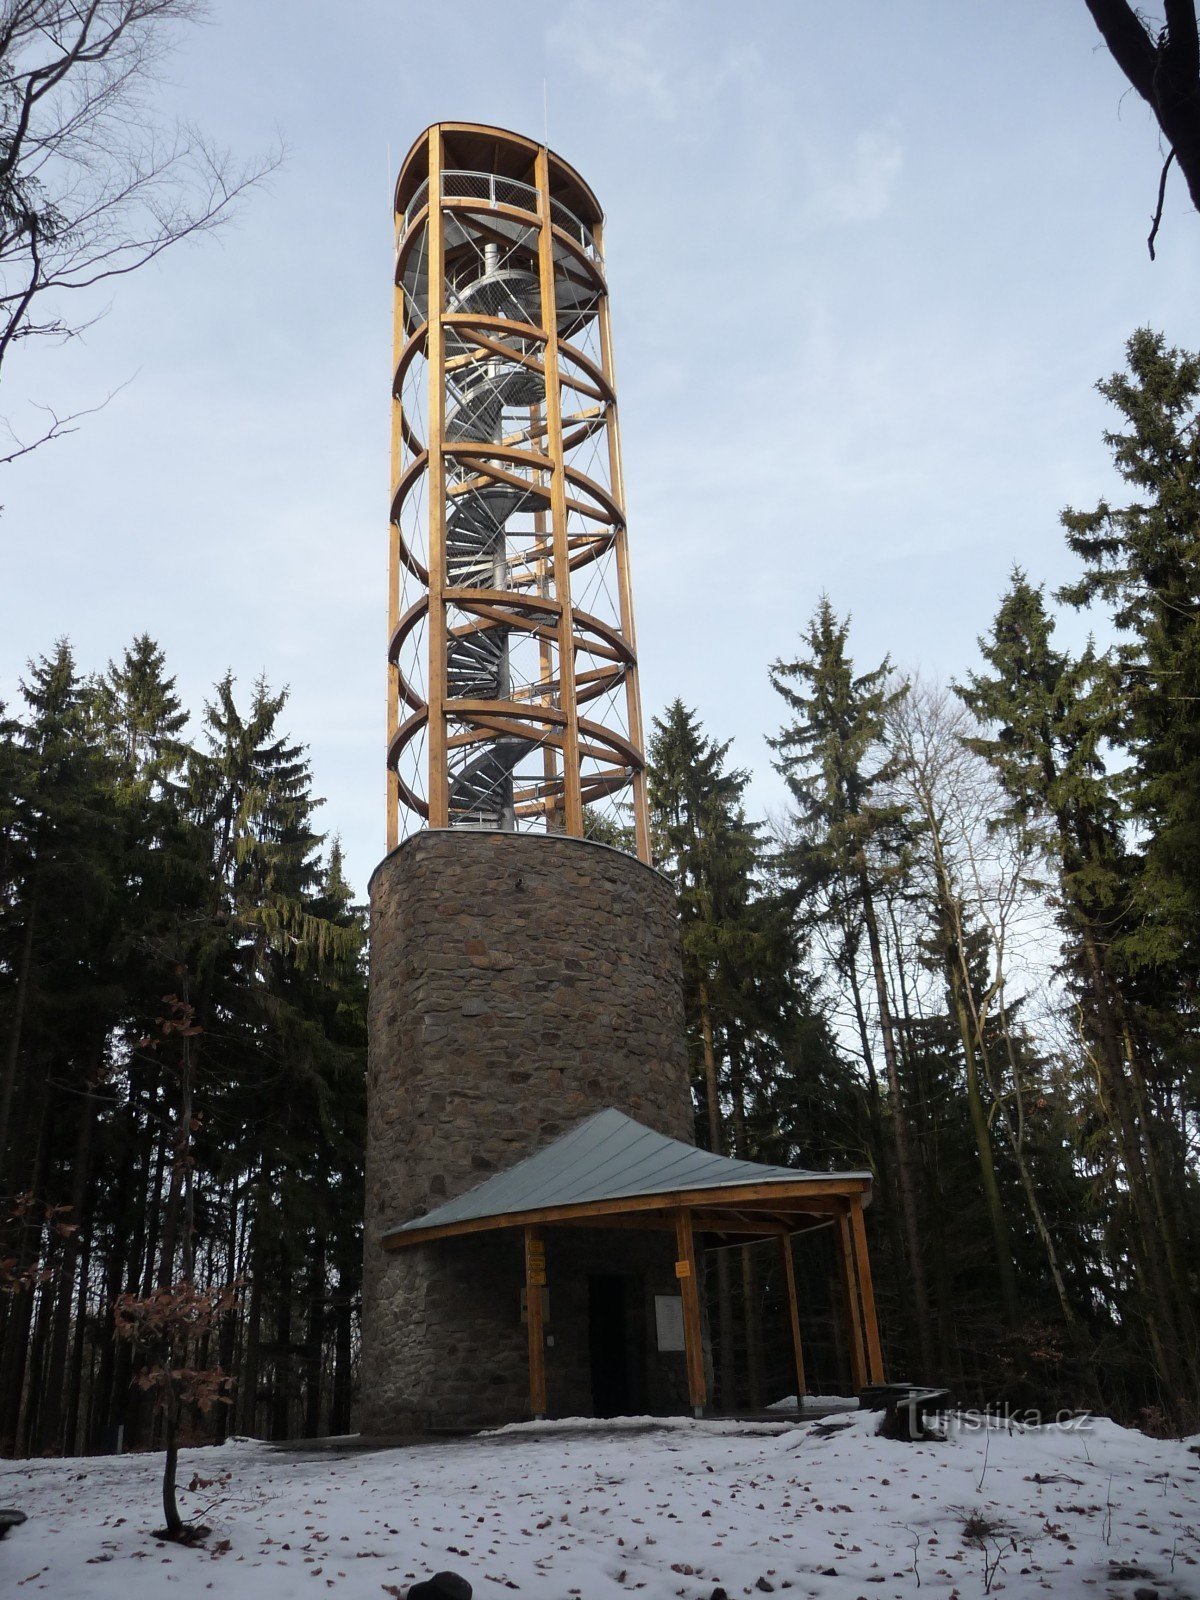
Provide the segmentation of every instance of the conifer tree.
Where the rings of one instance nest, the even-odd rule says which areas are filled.
[[[746,901],[755,846],[753,827],[747,824],[740,806],[749,774],[725,769],[730,743],[716,744],[702,732],[695,716],[678,698],[653,725],[648,751],[648,789],[656,863],[676,884],[680,914],[686,1014],[699,1063],[700,1130],[710,1149],[724,1154],[729,1144],[722,1107],[733,1086],[721,1080],[720,1049],[722,1026],[727,1021],[730,997],[726,957]],[[723,1408],[732,1409],[735,1389],[733,1301],[727,1254],[717,1256],[719,1390]]]
[[[900,858],[904,840],[903,817],[884,792],[897,773],[897,762],[885,750],[886,718],[906,689],[892,686],[890,661],[865,674],[856,674],[848,648],[849,619],[839,619],[824,595],[801,638],[806,652],[791,661],[776,660],[770,668],[771,683],[784,700],[793,717],[770,742],[797,807],[784,865],[803,896],[828,891],[830,908],[843,925],[843,969],[855,984],[854,959],[859,934],[865,935],[888,1085],[888,1110],[896,1154],[896,1175],[920,1360],[926,1373],[933,1371],[933,1349],[922,1230],[919,1219],[919,1172],[901,1063],[877,902],[886,881]],[[872,1079],[872,1104],[878,1120],[881,1104],[860,1004],[865,1065]]]
[[[80,1208],[86,1182],[93,1117],[90,1087],[102,1074],[113,1003],[109,984],[118,850],[104,757],[70,646],[62,640],[51,654],[31,663],[21,691],[28,711],[23,729],[22,785],[13,798],[16,881],[11,906],[20,929],[17,963],[8,993],[0,1116],[0,1193],[33,1193],[44,1206]],[[22,1295],[8,1308],[0,1370],[0,1436],[36,1448],[45,1432],[56,1433],[74,1249],[75,1222],[68,1232],[47,1240],[46,1287],[38,1294],[35,1319],[32,1293]],[[26,1211],[14,1245],[19,1269],[28,1265],[41,1245]],[[38,1381],[44,1362],[59,1379],[39,1417],[38,1406],[48,1393]],[[34,1404],[21,1413],[21,1392],[26,1372],[31,1371]]]
[[[1120,799],[1104,765],[1104,742],[1120,736],[1122,707],[1117,670],[1089,644],[1076,661],[1052,645],[1054,625],[1040,592],[1017,570],[981,651],[992,672],[971,674],[958,693],[992,734],[971,742],[990,762],[1009,796],[1014,814],[1045,828],[1045,848],[1056,870],[1061,893],[1061,920],[1087,1042],[1100,1078],[1103,1104],[1131,1201],[1130,1240],[1143,1290],[1145,1329],[1173,1406],[1194,1389],[1194,1319],[1180,1239],[1179,1195],[1168,1186],[1160,1157],[1161,1139],[1147,1085],[1154,1072],[1138,1027],[1123,956],[1137,892],[1138,864],[1126,848]]]
[[[1130,754],[1132,765],[1124,784],[1131,815],[1145,836],[1144,859],[1134,890],[1135,919],[1122,935],[1121,956],[1130,965],[1174,972],[1192,1009],[1200,980],[1200,643],[1200,355],[1168,347],[1161,335],[1142,328],[1126,344],[1128,368],[1096,385],[1119,413],[1125,427],[1105,435],[1117,470],[1135,498],[1122,507],[1103,501],[1091,512],[1063,511],[1068,543],[1085,564],[1083,577],[1063,590],[1063,598],[1076,606],[1105,605],[1118,632],[1116,656],[1127,714],[1110,733]]]
[[[20,714],[0,716],[0,1063],[8,1129],[0,1208],[6,1293],[0,1296],[0,1435],[12,1450],[46,1451],[159,1442],[186,1427],[222,1436],[221,1412],[202,1414],[223,1369],[254,1378],[239,1398],[251,1428],[267,1423],[276,1432],[348,1427],[360,1274],[365,1032],[364,928],[337,847],[322,861],[305,754],[279,731],[284,698],[259,684],[244,715],[228,679],[218,686],[203,750],[186,747],[186,714],[156,644],[142,635],[97,679],[81,678],[66,643],[29,668]],[[154,1416],[140,1386],[154,1378],[152,1350],[142,1338],[113,1342],[113,1308],[118,1300],[140,1327],[174,1305],[188,1311],[170,1361],[196,1377]],[[189,1017],[203,1008],[210,1027],[173,1054],[145,1043],[180,1007]],[[223,1286],[247,1278],[237,1299]],[[208,1320],[187,1308],[213,1305]]]
[[[1200,1111],[1200,1073],[1195,1046],[1200,980],[1200,650],[1200,354],[1169,347],[1163,336],[1143,327],[1126,344],[1127,367],[1096,385],[1119,414],[1119,426],[1104,437],[1131,498],[1126,504],[1062,513],[1069,545],[1084,561],[1084,574],[1061,595],[1073,605],[1105,605],[1118,635],[1115,658],[1124,713],[1113,737],[1126,756],[1118,785],[1131,826],[1128,914],[1114,930],[1110,953],[1121,974],[1123,1043],[1151,1195],[1160,1220],[1180,1363],[1190,1376],[1193,1415],[1200,1412],[1200,1296],[1190,1264],[1200,1246],[1200,1190],[1186,1130]]]

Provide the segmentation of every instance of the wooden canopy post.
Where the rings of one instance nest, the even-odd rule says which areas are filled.
[[[851,1375],[853,1387],[857,1394],[867,1382],[862,1323],[854,1267],[851,1228],[848,1214],[844,1211],[839,1214],[836,1224],[839,1264],[850,1342]]]
[[[885,1381],[878,1323],[864,1221],[862,1197],[857,1195],[850,1202],[850,1218],[856,1267],[861,1296],[863,1321],[865,1329],[867,1364],[870,1384],[881,1384]]]
[[[791,1238],[789,1235],[781,1235],[778,1241],[779,1251],[783,1267],[786,1287],[798,1409],[806,1393],[806,1377],[804,1364]]]
[[[696,1417],[701,1417],[707,1402],[699,1295],[697,1280],[692,1217],[690,1210],[682,1209],[676,1213],[677,1257],[675,1271],[680,1284],[682,1299],[685,1347],[690,1402]]]
[[[542,1299],[542,1290],[546,1284],[545,1247],[536,1229],[528,1226],[524,1230],[524,1254],[531,1414],[535,1420],[544,1420],[547,1410],[544,1348],[544,1329]]]

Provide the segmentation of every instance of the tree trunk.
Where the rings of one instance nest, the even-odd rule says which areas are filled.
[[[251,1290],[246,1322],[243,1371],[240,1398],[239,1412],[241,1419],[239,1432],[254,1438],[256,1429],[261,1333],[262,1281],[261,1262],[258,1258],[257,1246],[252,1243]]]
[[[164,1513],[164,1532],[169,1539],[177,1540],[185,1528],[177,1506],[176,1483],[177,1473],[179,1404],[173,1381],[168,1374],[163,1391],[163,1440],[165,1453],[162,1486],[162,1501]]]
[[[278,1275],[274,1288],[276,1305],[275,1324],[275,1352],[270,1430],[272,1439],[278,1441],[286,1440],[289,1436],[291,1379],[292,1367],[291,1331],[292,1323],[292,1281],[290,1268],[281,1257]]]
[[[5,1346],[0,1362],[0,1446],[10,1451],[17,1450],[27,1362],[29,1354],[29,1332],[33,1311],[34,1289],[28,1288],[16,1292],[5,1332]],[[47,1158],[50,1092],[47,1087],[40,1100],[32,1162],[28,1172],[27,1191],[36,1195],[41,1191]],[[21,1224],[18,1235],[16,1270],[18,1274],[32,1267],[38,1252],[40,1232],[27,1217]]]
[[[856,952],[847,936],[845,955],[845,972],[851,992],[861,1049],[868,1076],[867,1110],[871,1163],[876,1179],[890,1253],[890,1280],[899,1287],[906,1253],[893,1180],[893,1166],[887,1144],[882,1100],[878,1076],[875,1066],[856,961]],[[916,1331],[915,1315],[910,1314],[912,1302],[905,1292],[896,1296],[904,1311],[904,1325],[907,1331],[906,1351],[911,1361],[914,1335]]]
[[[987,1111],[983,1099],[975,1035],[964,994],[964,976],[960,964],[961,944],[952,925],[947,926],[948,907],[940,907],[944,938],[947,942],[946,972],[952,1007],[966,1066],[968,1113],[976,1146],[980,1178],[989,1218],[1005,1320],[1011,1330],[1019,1324],[1018,1293],[1009,1227],[996,1175]]]
[[[17,972],[12,1017],[6,1049],[3,1080],[0,1086],[0,1189],[8,1185],[8,1163],[7,1156],[10,1119],[20,1053],[29,982],[37,907],[37,892],[35,887],[31,894]]]
[[[1148,102],[1184,176],[1193,205],[1200,211],[1200,84],[1197,80],[1195,37],[1197,24],[1190,0],[1166,0],[1168,29],[1159,41],[1151,37],[1136,10],[1125,0],[1084,0],[1113,57],[1133,88]]]
[[[158,1288],[165,1288],[175,1280],[175,1257],[182,1243],[181,1278],[190,1281],[193,1271],[193,1238],[190,1223],[190,1206],[185,1206],[185,1199],[190,1197],[189,1164],[188,1160],[193,1112],[193,1080],[190,1038],[182,1040],[178,1109],[175,1124],[167,1201],[164,1215],[158,1276]]]
[[[95,1114],[95,1103],[90,1094],[85,1096],[79,1110],[80,1119],[73,1165],[68,1221],[77,1230],[63,1241],[47,1371],[45,1400],[38,1432],[39,1453],[66,1453],[62,1430],[64,1391],[71,1316],[75,1295],[75,1279],[83,1242],[83,1209],[90,1169],[90,1156]],[[103,1050],[103,1040],[96,1054],[96,1065]]]
[[[305,1437],[314,1438],[320,1435],[323,1364],[325,1282],[326,1275],[324,1251],[319,1239],[314,1239],[309,1248],[308,1300],[306,1351],[305,1408],[303,1432]]]
[[[864,860],[859,868],[859,887],[875,985],[896,1144],[898,1184],[906,1238],[914,1314],[924,1381],[930,1381],[935,1373],[923,1245],[918,1223],[916,1163],[911,1141],[906,1102],[899,1075],[897,1051],[881,942],[873,898]]]
[[[763,1408],[763,1364],[761,1312],[757,1265],[752,1253],[753,1246],[745,1245],[740,1248],[744,1330],[746,1350],[746,1380],[747,1402],[752,1412]],[[734,1142],[735,1152],[739,1159],[751,1160],[746,1126],[744,1083],[740,1051],[730,1049]]]
[[[1180,1305],[1164,1245],[1166,1222],[1146,1169],[1144,1145],[1145,1130],[1140,1130],[1133,1105],[1119,1023],[1113,1015],[1115,996],[1100,943],[1084,916],[1080,913],[1083,953],[1093,996],[1098,1034],[1095,1058],[1106,1097],[1109,1119],[1121,1157],[1137,1222],[1143,1287],[1151,1294],[1151,1335],[1160,1348],[1167,1391],[1177,1397],[1196,1395],[1196,1381],[1185,1352],[1189,1342],[1184,1334],[1186,1307]]]
[[[728,1255],[724,1250],[716,1252],[716,1277],[718,1320],[718,1352],[717,1369],[719,1405],[728,1414],[736,1409],[736,1370],[734,1320]],[[706,983],[702,980],[698,986],[698,1003],[700,1015],[709,1147],[716,1154],[725,1153],[719,1095],[719,1084],[714,1045],[710,1002]]]
[[[338,1293],[335,1317],[335,1362],[330,1427],[333,1435],[342,1435],[350,1432],[352,1395],[353,1309],[353,1301],[357,1286],[356,1275],[342,1267],[339,1271]]]
[[[80,1253],[79,1285],[75,1311],[75,1323],[66,1388],[68,1401],[63,1431],[63,1454],[69,1456],[81,1452],[80,1421],[84,1388],[83,1379],[91,1257],[90,1233],[85,1238]]]

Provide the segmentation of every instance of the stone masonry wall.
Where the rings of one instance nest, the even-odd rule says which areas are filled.
[[[384,1253],[381,1232],[429,1210],[539,1149],[592,1113],[610,1105],[674,1138],[693,1139],[674,896],[665,879],[627,855],[574,838],[440,830],[417,834],[384,860],[372,879],[362,1426],[370,1432],[512,1420],[528,1414],[525,1333],[520,1321],[521,1250],[515,1231]],[[673,1410],[681,1393],[682,1358],[653,1352],[653,1293],[673,1292],[673,1244],[666,1235],[548,1234],[552,1347],[546,1354],[551,1413],[587,1411],[587,1272],[635,1271],[648,1308],[647,1404]]]

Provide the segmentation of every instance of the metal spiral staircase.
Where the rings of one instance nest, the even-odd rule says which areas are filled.
[[[446,582],[451,588],[509,590],[506,523],[535,502],[534,493],[475,477],[470,466],[455,461],[449,480],[461,487],[446,524]],[[447,393],[446,443],[499,444],[503,441],[505,412],[541,405],[545,395],[543,378],[515,360],[481,352],[478,346],[447,331],[447,354],[458,358],[452,391]],[[514,736],[496,736],[482,752],[469,746],[451,756],[448,818],[451,826],[513,831],[516,825],[513,801],[514,771],[536,742]],[[447,648],[447,695],[449,699],[508,700],[512,693],[509,659],[511,628],[494,621],[450,637]],[[447,310],[537,324],[539,317],[539,284],[536,275],[523,267],[502,265],[495,243],[485,245],[481,271],[449,287]]]

